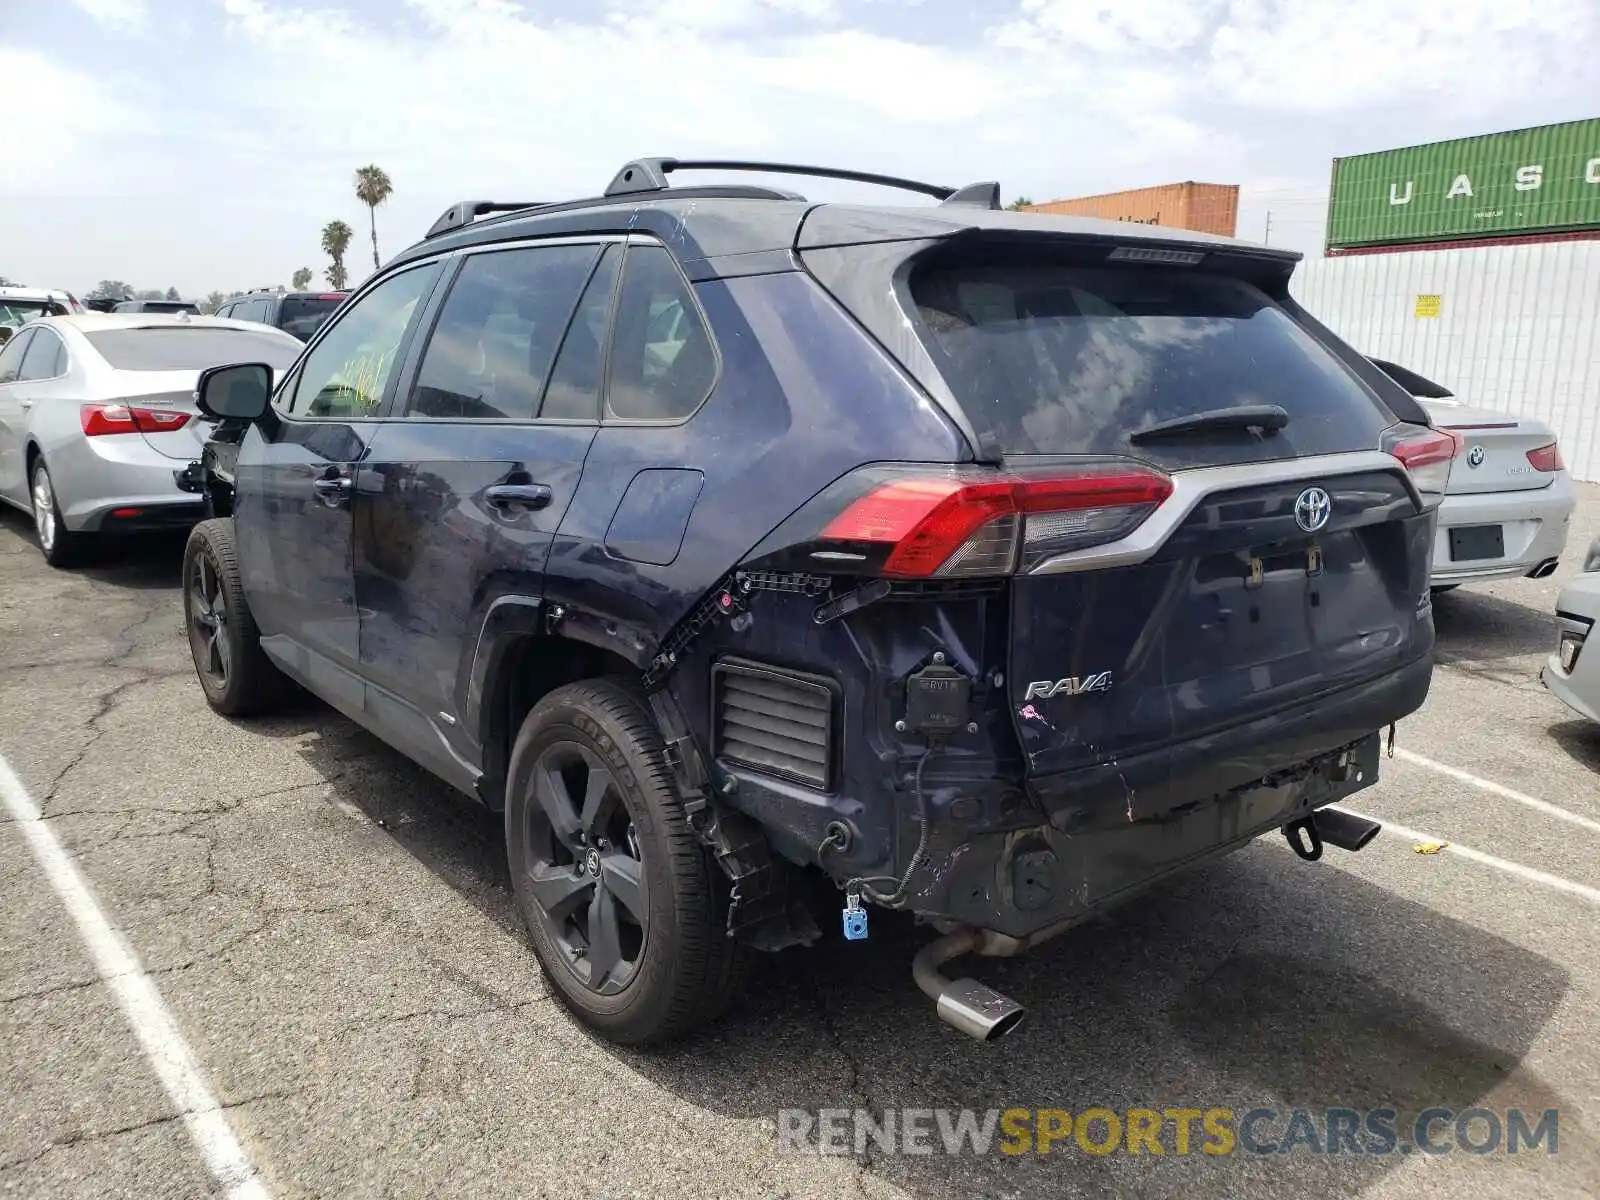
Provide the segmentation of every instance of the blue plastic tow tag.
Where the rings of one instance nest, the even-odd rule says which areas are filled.
[[[861,904],[859,896],[847,893],[845,907],[842,914],[844,935],[847,940],[865,940],[869,937],[868,924],[868,914]]]

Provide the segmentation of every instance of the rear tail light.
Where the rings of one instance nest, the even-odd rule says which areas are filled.
[[[168,432],[182,428],[193,414],[177,410],[133,407],[120,404],[85,404],[80,407],[80,421],[85,436],[96,436],[137,432],[151,434]]]
[[[1046,556],[1118,539],[1139,526],[1173,490],[1169,477],[1145,467],[1118,465],[1044,477],[944,475],[891,478],[853,501],[821,530],[818,541],[836,546],[815,551],[812,557],[822,560],[881,558],[878,574],[906,578],[943,578],[1004,575],[1017,569],[1020,550],[1025,568]]]
[[[1459,434],[1446,430],[1418,428],[1412,431],[1397,434],[1387,439],[1385,449],[1405,466],[1414,484],[1428,507],[1436,506],[1446,493],[1452,462],[1464,444],[1464,438]]]
[[[1564,470],[1564,464],[1557,442],[1552,441],[1548,444],[1528,451],[1526,456],[1529,463],[1535,470],[1546,473],[1552,473]]]

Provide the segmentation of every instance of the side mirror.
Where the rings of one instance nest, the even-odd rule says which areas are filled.
[[[8,326],[0,325],[0,346],[3,346],[13,335],[15,331],[14,327]]]
[[[195,394],[198,407],[208,416],[256,421],[266,414],[270,398],[272,383],[272,369],[263,362],[212,367],[201,372]]]

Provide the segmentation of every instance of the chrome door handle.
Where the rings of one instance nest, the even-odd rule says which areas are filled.
[[[547,507],[553,499],[552,489],[546,484],[501,484],[486,488],[484,495],[488,504],[501,510],[540,509]]]
[[[353,481],[347,477],[325,477],[313,478],[312,487],[318,498],[329,507],[339,507],[347,500],[353,489]]]

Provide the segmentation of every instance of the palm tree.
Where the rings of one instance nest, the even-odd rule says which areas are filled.
[[[357,168],[354,179],[357,197],[369,208],[374,267],[378,268],[380,264],[375,224],[375,209],[389,198],[393,191],[392,181],[384,170],[375,164]]]
[[[309,267],[302,267],[294,271],[291,282],[294,291],[305,291],[310,285],[314,276],[314,271]]]
[[[331,286],[336,290],[344,290],[347,279],[347,272],[343,261],[343,257],[353,237],[353,231],[347,223],[336,219],[328,223],[323,229],[321,235],[321,247],[331,258],[332,264],[325,273]]]
[[[1033,203],[1029,197],[1020,197],[1005,207],[1013,211],[1019,211],[1029,206]]]

